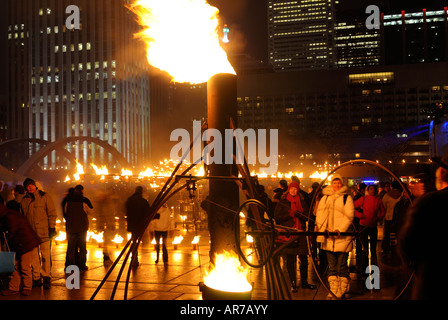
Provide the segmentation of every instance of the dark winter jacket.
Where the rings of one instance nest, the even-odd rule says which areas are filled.
[[[289,196],[288,198],[289,193],[284,194],[281,200],[277,204],[275,208],[274,214],[274,218],[277,224],[284,226],[298,228],[298,230],[302,230],[305,231],[306,224],[308,211],[309,210],[308,205],[303,196],[299,191],[295,197]],[[307,250],[306,237],[300,237],[299,239],[293,242],[284,249],[282,253],[289,254],[306,254]],[[299,200],[300,204],[299,206],[302,208],[301,212],[292,212],[293,205],[289,199]],[[286,242],[290,240],[290,237],[284,236],[279,236],[276,242]]]
[[[65,204],[64,209],[64,217],[66,221],[66,233],[77,233],[84,232],[88,231],[89,225],[88,214],[92,214],[93,207],[89,199],[85,197],[79,192],[76,192],[72,195],[67,197],[64,201]]]
[[[298,212],[291,215],[291,203],[288,199],[288,193],[286,193],[281,199],[275,208],[274,217],[277,223],[288,227],[292,227],[297,226],[301,228],[306,225],[306,223],[308,212],[308,206],[302,194],[298,193],[295,198],[299,199],[302,207],[302,212]]]
[[[41,240],[31,226],[26,218],[18,211],[9,209],[0,203],[0,224],[1,232],[5,232],[10,250],[15,252],[19,256],[24,254],[36,248],[41,242]]]
[[[446,300],[447,295],[448,279],[445,275],[444,269],[443,254],[446,248],[446,231],[448,223],[448,187],[442,190],[428,193],[420,197],[412,204],[407,213],[405,225],[399,234],[398,242],[401,254],[405,261],[409,262],[415,273],[414,277],[412,298],[417,299]]]
[[[127,232],[137,232],[141,226],[146,214],[149,212],[149,204],[147,200],[143,198],[141,193],[135,193],[130,197],[129,197],[125,204],[126,208],[127,224]]]

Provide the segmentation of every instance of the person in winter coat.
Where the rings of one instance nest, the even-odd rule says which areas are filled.
[[[367,194],[355,201],[355,208],[362,208],[355,211],[355,216],[360,219],[360,240],[363,246],[362,251],[361,267],[364,272],[369,264],[368,258],[369,246],[370,248],[371,262],[372,266],[377,264],[377,249],[378,230],[377,223],[383,219],[385,212],[382,202],[376,195],[376,189],[374,185],[367,186]]]
[[[279,183],[278,188],[277,188],[273,190],[274,194],[272,200],[274,208],[274,211],[276,205],[281,199],[284,193],[286,193],[288,190],[288,184],[286,180],[283,179],[279,181]]]
[[[137,186],[133,195],[127,199],[125,204],[127,221],[127,231],[132,233],[132,239],[136,239],[139,235],[138,232],[141,231],[141,227],[146,216],[149,212],[149,204],[147,200],[143,198],[143,187]],[[138,257],[135,257],[133,268],[139,265]],[[135,253],[138,254],[138,252]]]
[[[10,250],[16,252],[16,266],[9,283],[9,289],[3,290],[2,295],[8,296],[18,294],[20,289],[21,281],[23,284],[21,294],[28,297],[31,293],[33,282],[31,266],[33,256],[37,255],[37,249],[40,243],[40,239],[27,220],[19,211],[9,209],[0,203],[0,222],[1,232],[7,232],[7,240]]]
[[[363,246],[361,242],[360,237],[356,237],[355,242],[356,267],[356,272],[361,278],[365,276],[365,270],[362,269],[362,254]],[[367,186],[365,183],[361,183],[357,185],[357,190],[355,190],[355,194],[353,196],[353,200],[355,204],[359,198],[364,198]],[[353,225],[356,232],[360,232],[360,219],[357,217],[361,216],[362,204],[359,208],[355,206],[355,217],[353,221]]]
[[[18,185],[14,188],[13,193],[14,199],[11,200],[6,203],[6,207],[13,210],[20,211],[20,204],[22,200],[25,195],[25,189],[22,185]]]
[[[288,190],[277,204],[274,213],[274,218],[277,224],[305,231],[306,231],[306,222],[309,208],[307,202],[303,196],[299,191],[300,187],[299,183],[294,181],[289,184]],[[311,289],[315,289],[316,286],[308,283],[308,251],[305,237],[301,237],[287,246],[282,252],[286,257],[286,265],[291,284],[291,288],[292,292],[297,292],[297,284],[296,286],[297,277],[296,256],[299,255],[300,263],[300,268],[301,284],[302,288]],[[285,242],[290,239],[279,238],[277,242]]]
[[[39,247],[40,257],[39,259],[39,255],[34,255],[32,264],[33,270],[33,286],[40,286],[43,279],[43,285],[44,289],[49,289],[51,286],[51,240],[56,234],[55,226],[56,227],[57,212],[51,197],[45,192],[38,189],[34,180],[27,178],[23,185],[27,192],[21,202],[21,211],[37,234],[41,240]]]
[[[398,181],[394,181],[391,183],[391,187],[390,191],[385,194],[382,198],[382,202],[385,210],[384,221],[384,227],[382,245],[382,253],[385,257],[390,253],[391,249],[390,237],[391,233],[392,222],[394,217],[394,209],[396,205],[400,200],[402,196],[402,189]],[[393,231],[396,233],[396,230]]]
[[[354,206],[353,201],[350,195],[346,194],[347,187],[343,185],[342,177],[338,174],[333,174],[331,184],[323,189],[323,195],[318,204],[316,215],[316,230],[320,232],[348,232],[353,231],[352,224],[354,216]],[[328,236],[318,235],[317,240],[321,245],[321,249],[326,252],[328,263],[328,280],[331,292],[338,298],[343,298],[345,294],[349,289],[349,282],[348,255],[353,247],[353,236]],[[330,299],[334,296],[330,293],[327,297]]]
[[[448,152],[441,158],[433,158],[432,160],[440,166],[436,171],[436,185],[437,191],[426,193],[417,198],[410,207],[406,217],[406,224],[400,232],[398,242],[400,251],[400,255],[407,263],[414,272],[411,299],[422,300],[435,300],[446,301],[447,295],[448,279],[445,274],[445,264],[443,259],[443,255],[446,250],[446,227],[448,223],[447,206],[448,208]]]
[[[166,245],[168,236],[168,232],[171,228],[172,219],[170,210],[165,203],[159,210],[155,216],[153,220],[153,227],[155,236],[156,244],[156,251],[157,257],[155,262],[158,263],[159,259],[160,247],[160,241],[162,238],[162,244],[163,262],[166,263],[168,262],[168,253]]]
[[[66,223],[67,245],[65,267],[72,265],[77,265],[82,272],[88,269],[86,265],[87,257],[87,251],[86,244],[87,232],[89,228],[89,222],[88,215],[92,216],[94,212],[93,207],[90,200],[82,195],[84,189],[82,185],[79,185],[74,188],[73,192],[64,199],[64,205],[63,212]]]

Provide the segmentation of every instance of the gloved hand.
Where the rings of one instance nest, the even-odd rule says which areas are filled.
[[[57,234],[55,228],[49,228],[49,238],[52,238],[56,236]]]

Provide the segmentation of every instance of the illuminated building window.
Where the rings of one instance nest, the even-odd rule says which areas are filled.
[[[374,84],[378,84],[393,83],[394,79],[394,73],[392,72],[379,72],[377,73],[352,74],[349,75],[349,84],[354,85]]]

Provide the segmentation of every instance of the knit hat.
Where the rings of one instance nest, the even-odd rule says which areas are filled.
[[[36,186],[36,184],[34,180],[30,178],[26,178],[23,184],[24,188],[26,189],[28,185],[32,184],[32,185]]]
[[[288,187],[288,191],[289,190],[293,187],[297,188],[298,191],[300,188],[300,186],[298,182],[294,181],[290,183]]]
[[[332,176],[331,180],[332,182],[337,179],[338,179],[342,182],[340,183],[343,183],[343,179],[341,175],[336,173],[335,172]]]

